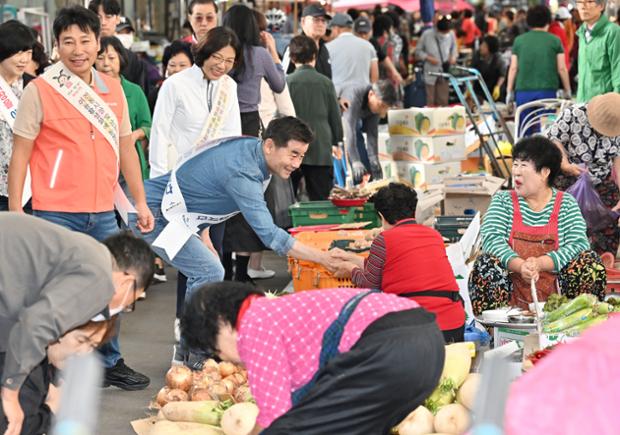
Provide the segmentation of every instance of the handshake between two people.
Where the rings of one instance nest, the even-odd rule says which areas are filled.
[[[354,269],[359,268],[363,269],[364,265],[364,258],[350,252],[345,251],[339,248],[333,248],[328,253],[330,258],[330,262],[327,268],[332,275],[337,278],[351,278]]]

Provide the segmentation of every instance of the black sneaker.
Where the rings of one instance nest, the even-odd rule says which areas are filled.
[[[150,379],[146,376],[133,370],[124,363],[124,359],[120,358],[114,367],[105,369],[105,375],[103,385],[103,387],[114,386],[124,390],[133,391],[146,389],[150,383]]]
[[[154,272],[153,278],[152,280],[153,284],[162,283],[167,282],[167,277],[165,273],[164,267],[156,265]]]

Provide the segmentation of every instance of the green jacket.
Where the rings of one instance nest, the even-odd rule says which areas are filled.
[[[577,101],[585,103],[595,96],[611,92],[620,92],[620,26],[610,22],[604,13],[591,31],[591,39],[588,43],[585,36],[586,26],[585,22],[577,31],[579,39],[578,68],[578,86]]]
[[[128,105],[129,115],[132,131],[136,130],[140,128],[144,131],[147,140],[149,141],[152,122],[151,114],[147,99],[141,87],[129,81],[121,76],[121,86],[124,92]],[[143,149],[140,140],[135,145],[139,157],[143,179],[149,179],[149,173],[148,160]]]
[[[313,67],[305,65],[297,69],[287,77],[287,81],[291,98],[295,108],[296,116],[309,124],[315,135],[315,139],[310,145],[303,161],[305,165],[332,166],[332,146],[336,145],[343,140],[343,132],[339,106],[334,86],[331,80],[318,72]]]

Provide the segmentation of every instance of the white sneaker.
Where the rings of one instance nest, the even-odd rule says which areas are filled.
[[[253,279],[266,279],[271,278],[275,275],[275,271],[262,268],[260,270],[252,269],[248,267],[247,272],[248,276]]]
[[[178,343],[180,340],[180,319],[178,318],[176,318],[174,322],[174,337],[176,342]]]

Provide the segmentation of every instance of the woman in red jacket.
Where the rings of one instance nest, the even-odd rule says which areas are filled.
[[[444,335],[446,342],[463,341],[465,314],[452,268],[449,263],[441,235],[432,228],[417,224],[414,217],[417,204],[417,195],[414,189],[399,183],[392,183],[379,190],[373,199],[376,210],[381,218],[384,231],[373,240],[368,258],[364,259],[354,254],[340,250],[331,250],[332,258],[342,261],[337,266],[337,277],[350,277],[355,286],[362,288],[373,288],[413,299],[426,309],[436,315],[438,324]]]

